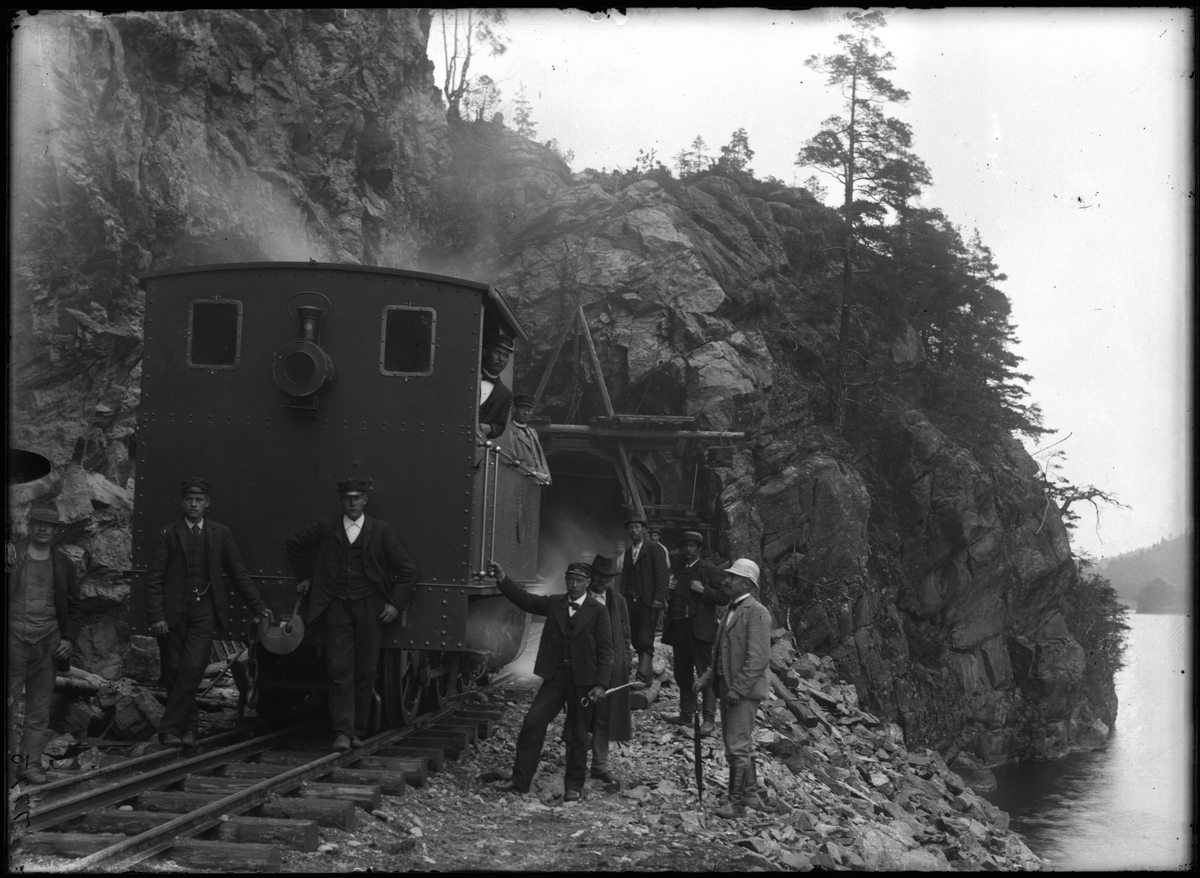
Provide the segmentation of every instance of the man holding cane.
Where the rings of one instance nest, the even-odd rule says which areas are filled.
[[[721,720],[729,772],[728,801],[714,813],[726,819],[741,817],[746,805],[765,812],[770,810],[753,790],[747,791],[752,763],[754,722],[759,705],[769,692],[770,629],[771,619],[769,611],[751,596],[751,590],[757,586],[760,572],[757,564],[747,559],[739,559],[726,571],[722,588],[729,600],[728,608],[720,619],[712,663],[692,687],[698,695],[711,685],[720,701]]]

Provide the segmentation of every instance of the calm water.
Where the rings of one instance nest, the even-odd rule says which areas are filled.
[[[1132,615],[1126,666],[1117,675],[1116,686],[1120,704],[1117,724],[1104,751],[1076,754],[1062,762],[1015,765],[995,770],[1000,787],[986,798],[1010,813],[1013,829],[1022,835],[1031,849],[1057,870],[1109,870],[1182,869],[1194,862],[1194,803],[1195,761],[1192,688],[1192,617],[1183,616]]]

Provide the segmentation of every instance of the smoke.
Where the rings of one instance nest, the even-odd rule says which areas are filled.
[[[629,539],[623,527],[612,522],[601,522],[569,503],[559,503],[544,505],[539,546],[539,575],[543,581],[556,586],[541,593],[565,593],[565,570],[571,562],[590,563],[597,554],[606,555],[619,563]]]

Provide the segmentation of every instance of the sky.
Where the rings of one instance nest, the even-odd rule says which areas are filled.
[[[1192,12],[1185,9],[970,9],[962,10],[895,10],[878,34],[894,59],[890,79],[911,97],[889,111],[912,126],[915,151],[934,178],[920,203],[941,209],[968,235],[976,228],[1008,280],[999,285],[1011,301],[1030,396],[1056,434],[1025,442],[1040,464],[1059,464],[1066,479],[1112,493],[1126,508],[1102,507],[1098,518],[1085,503],[1072,542],[1077,551],[1098,559],[1141,548],[1193,526],[1191,459],[1194,226]],[[795,166],[796,154],[825,118],[841,111],[839,94],[803,63],[810,55],[836,52],[836,35],[849,30],[841,11],[650,10],[613,14],[511,9],[502,32],[511,41],[503,56],[476,56],[470,73],[492,75],[507,102],[500,107],[512,125],[512,99],[523,86],[541,140],[552,138],[574,153],[573,169],[632,167],[640,150],[654,149],[665,164],[701,135],[715,156],[737,128],[747,129],[755,175],[800,185],[814,170]],[[436,16],[429,51],[442,76],[441,37]]]

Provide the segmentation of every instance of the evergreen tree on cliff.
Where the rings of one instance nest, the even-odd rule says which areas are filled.
[[[485,47],[493,56],[503,54],[507,49],[508,39],[499,33],[499,28],[507,22],[504,9],[491,8],[487,9],[444,9],[439,11],[443,46],[444,78],[443,88],[449,117],[456,120],[461,118],[461,106],[464,98],[472,88],[469,73],[471,62],[476,52]]]
[[[821,170],[842,184],[844,222],[843,273],[836,369],[832,399],[834,429],[840,433],[844,427],[851,300],[855,250],[867,225],[882,225],[889,209],[898,210],[932,180],[924,163],[911,152],[911,127],[883,113],[884,104],[904,102],[909,96],[883,75],[894,69],[891,57],[873,31],[887,24],[883,16],[873,13],[854,14],[854,32],[838,36],[843,51],[837,54],[810,57],[805,65],[828,76],[827,83],[840,89],[845,101],[845,115],[830,116],[799,153],[796,164]]]

